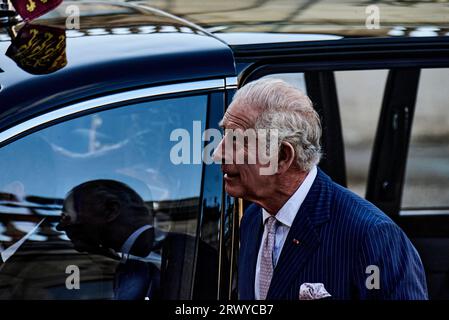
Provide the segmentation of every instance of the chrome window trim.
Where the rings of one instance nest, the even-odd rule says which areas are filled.
[[[168,94],[199,91],[200,90],[225,89],[225,79],[214,79],[212,80],[206,80],[173,84],[152,87],[113,94],[80,102],[57,110],[52,111],[23,122],[0,133],[0,144],[18,135],[53,121],[82,112],[89,110],[93,110],[107,105],[117,103],[143,98],[155,97]]]
[[[237,89],[238,87],[238,78],[236,77],[228,77],[224,79],[226,80],[225,81],[226,89]]]
[[[399,211],[399,216],[434,216],[449,215],[449,209],[403,209]]]

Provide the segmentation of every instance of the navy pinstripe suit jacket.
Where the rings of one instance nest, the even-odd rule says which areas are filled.
[[[328,176],[318,169],[318,174],[291,227],[276,266],[266,300],[298,300],[300,285],[304,283],[322,283],[333,299],[427,299],[427,289],[424,270],[418,253],[404,233],[392,220],[372,204],[332,181]],[[241,222],[240,233],[239,279],[239,298],[245,300],[253,300],[256,263],[263,232],[261,208],[253,203],[245,212]],[[366,270],[371,264],[379,267],[379,289],[368,289],[366,283],[372,272]]]

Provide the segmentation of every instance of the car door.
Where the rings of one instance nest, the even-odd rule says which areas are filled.
[[[374,146],[368,180],[367,198],[375,203],[392,217],[403,229],[410,238],[419,252],[425,268],[430,298],[435,299],[449,299],[449,218],[448,203],[449,175],[447,170],[449,145],[446,129],[448,93],[443,89],[441,80],[449,77],[448,64],[438,68],[412,68],[391,70],[388,76]]]
[[[199,157],[204,144],[201,134],[207,127],[216,127],[224,111],[225,83],[223,79],[178,83],[133,90],[75,103],[27,120],[0,133],[0,248],[1,254],[0,277],[0,299],[117,299],[117,290],[121,290],[119,276],[123,269],[115,256],[80,249],[73,240],[73,234],[57,230],[56,226],[61,220],[61,211],[70,211],[66,200],[76,187],[110,181],[122,186],[143,203],[140,218],[154,226],[154,238],[149,255],[127,257],[138,263],[144,263],[157,271],[160,281],[159,297],[166,299],[198,299],[216,297],[218,292],[219,238],[220,211],[222,206],[222,179],[218,165],[205,166]],[[108,230],[108,225],[100,227],[98,238],[119,238],[123,230]],[[123,229],[135,216],[121,212]],[[77,200],[79,213],[87,204],[87,197]],[[130,273],[140,283],[141,272]],[[116,255],[122,248],[112,248]],[[198,131],[201,139],[195,140]]]
[[[447,109],[442,101],[438,106],[433,105],[429,96],[445,94],[440,77],[435,77],[448,67],[449,37],[430,37],[426,38],[407,38],[347,39],[233,46],[239,77],[239,87],[253,80],[263,77],[283,78],[308,94],[320,116],[323,126],[322,146],[324,156],[319,165],[332,179],[371,201],[396,221],[416,246],[425,266],[430,298],[435,299],[447,298],[449,287],[449,241],[449,213],[445,197],[437,194],[438,189],[444,194],[449,188],[446,157],[448,140],[444,129],[447,117]],[[417,95],[422,91],[420,76],[424,70],[427,74],[424,97],[420,119],[413,119]],[[239,207],[240,216],[247,204],[238,200]],[[427,188],[432,179],[438,179],[437,187]],[[430,197],[416,196],[426,192]],[[433,119],[434,123],[426,120]],[[423,167],[428,171],[421,171]]]

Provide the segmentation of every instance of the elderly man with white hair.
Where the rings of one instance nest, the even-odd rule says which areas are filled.
[[[238,90],[221,123],[225,131],[225,136],[214,153],[214,158],[222,163],[226,192],[234,197],[240,197],[252,203],[245,212],[240,226],[239,287],[239,298],[246,300],[287,300],[328,298],[335,299],[428,299],[424,270],[418,253],[402,230],[377,207],[336,183],[317,167],[321,156],[320,138],[321,132],[320,120],[309,98],[297,89],[281,80],[273,79],[261,79],[250,83]],[[275,170],[269,174],[261,174],[261,169],[269,165],[254,153],[257,148],[251,147],[249,138],[243,145],[227,137],[234,130],[246,131],[255,130],[257,139],[263,139],[259,132],[263,130],[277,130],[276,152],[267,155],[276,161]],[[245,153],[247,159],[256,159],[241,163],[235,160],[239,153]]]

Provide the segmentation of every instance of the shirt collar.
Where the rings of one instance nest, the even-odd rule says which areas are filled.
[[[282,207],[275,216],[277,220],[281,223],[286,226],[291,227],[298,211],[303,202],[307,195],[317,175],[317,167],[313,166],[302,183],[295,192]],[[271,216],[264,208],[262,208],[263,218],[263,222],[265,225],[266,220]]]

